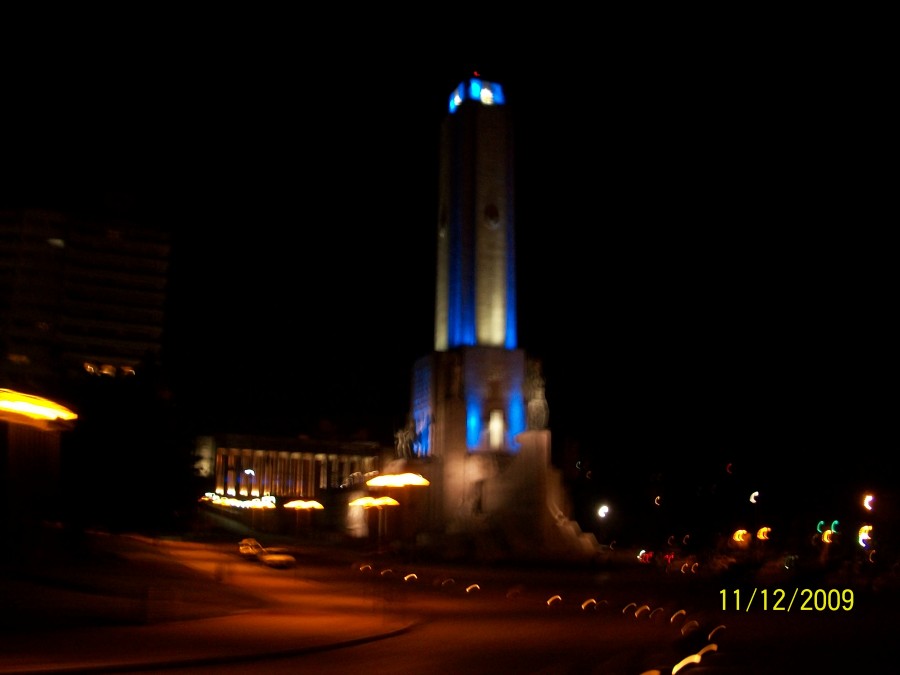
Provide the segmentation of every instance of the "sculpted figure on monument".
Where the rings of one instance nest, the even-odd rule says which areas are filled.
[[[412,442],[415,436],[414,424],[413,420],[409,418],[406,425],[394,433],[396,448],[396,456],[402,459],[413,458],[412,446]]]
[[[526,367],[526,377],[524,391],[526,402],[526,421],[528,430],[542,430],[547,428],[549,417],[549,407],[545,395],[545,389],[540,362],[535,360],[529,360]]]

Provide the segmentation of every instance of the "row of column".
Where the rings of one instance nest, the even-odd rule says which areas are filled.
[[[269,496],[291,499],[295,498],[314,499],[321,491],[338,487],[353,474],[367,473],[377,468],[375,457],[307,452],[296,452],[226,448],[217,448],[215,467],[215,493],[229,496],[252,498]]]

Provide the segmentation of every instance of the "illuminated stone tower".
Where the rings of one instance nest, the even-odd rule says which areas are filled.
[[[558,524],[568,511],[568,502],[550,463],[550,435],[539,365],[517,346],[516,320],[517,312],[514,219],[514,145],[511,118],[502,85],[475,77],[460,84],[450,95],[448,113],[441,130],[434,353],[417,361],[413,372],[409,446],[399,450],[404,459],[430,480],[422,526],[442,542],[464,542],[482,549],[494,547],[499,554],[559,551]]]
[[[451,97],[449,114],[442,127],[438,237],[435,349],[439,351],[466,346],[482,346],[516,348],[516,316],[514,236],[513,141],[508,109],[500,85],[473,79],[458,86]]]

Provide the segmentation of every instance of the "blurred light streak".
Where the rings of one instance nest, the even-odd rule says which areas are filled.
[[[359,506],[365,508],[379,508],[385,506],[395,506],[400,505],[398,501],[389,497],[381,497],[375,498],[368,496],[353,500],[347,504],[350,506]]]
[[[686,618],[686,612],[684,609],[680,609],[674,613],[670,619],[670,623],[674,623],[675,619],[679,616],[685,616]]]
[[[387,474],[376,476],[365,482],[369,487],[394,487],[417,486],[427,486],[431,483],[421,475],[412,473],[406,473],[402,474]]]
[[[747,530],[743,529],[739,529],[734,532],[732,539],[736,542],[744,542],[749,534]]]
[[[206,493],[200,501],[208,501],[217,506],[247,509],[272,509],[276,508],[275,497],[271,496],[257,497],[252,499],[244,500],[233,497],[225,497],[212,493]]]
[[[15,421],[27,422],[11,415],[7,418],[4,413],[9,413],[26,418],[32,421],[72,421],[78,418],[77,414],[65,407],[51,400],[39,396],[31,395],[8,389],[0,389],[0,419]]]
[[[284,508],[308,510],[310,509],[315,510],[323,510],[324,506],[319,502],[312,500],[293,500],[282,505]]]
[[[698,629],[699,627],[699,622],[695,620],[691,620],[682,626],[681,631],[682,637]]]
[[[681,661],[674,666],[672,670],[672,675],[674,675],[687,665],[693,664],[700,663],[701,657],[696,654],[692,654]]]
[[[870,525],[864,525],[859,529],[858,536],[858,541],[860,545],[865,548],[868,545],[865,543],[871,539],[870,533],[874,527]]]
[[[673,675],[683,668],[684,666],[693,664],[700,663],[704,654],[711,651],[717,651],[717,645],[714,643],[710,643],[702,648],[696,653],[684,658],[684,659],[674,666],[672,671]]]
[[[706,653],[712,651],[717,651],[717,643],[710,643],[705,646],[697,652],[697,655],[701,657]]]
[[[727,628],[724,624],[721,624],[717,626],[708,634],[707,638],[708,640],[712,640],[713,636],[718,632]]]

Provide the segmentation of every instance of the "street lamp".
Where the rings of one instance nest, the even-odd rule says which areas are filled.
[[[49,399],[8,389],[0,389],[0,421],[5,421],[37,427],[44,430],[65,429],[78,418],[77,414],[65,407]]]
[[[324,506],[319,502],[312,500],[293,500],[284,504],[283,508],[294,510],[296,515],[295,522],[295,530],[299,530],[300,526],[300,512],[302,511],[308,513],[314,510],[324,510]]]
[[[409,473],[401,474],[384,474],[376,476],[365,482],[369,487],[395,487],[418,486],[426,486],[431,485],[429,481],[419,474]]]
[[[411,530],[408,516],[412,515],[415,521],[412,526],[412,531],[417,531],[420,520],[418,509],[410,507],[411,502],[406,498],[411,496],[404,491],[409,487],[429,486],[431,482],[419,474],[407,472],[398,474],[380,474],[366,481],[366,485],[370,488],[381,488],[385,489],[396,488],[403,489],[406,505],[401,513],[399,535],[401,540],[407,539]],[[417,503],[414,499],[413,504]]]
[[[367,510],[371,508],[376,508],[378,512],[377,539],[377,546],[378,552],[382,552],[382,545],[384,526],[384,507],[389,506],[398,506],[400,502],[390,497],[384,496],[376,498],[370,496],[366,496],[351,501],[348,505],[353,506],[361,507]]]

